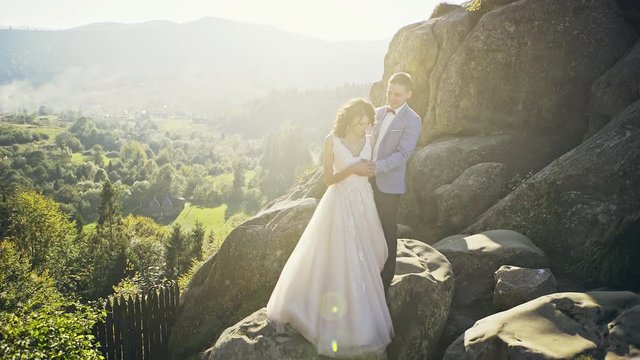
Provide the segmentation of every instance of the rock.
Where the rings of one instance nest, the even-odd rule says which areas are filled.
[[[452,308],[450,315],[446,322],[445,328],[440,338],[439,343],[435,351],[431,357],[433,359],[442,359],[446,350],[458,337],[475,324],[475,320],[463,314],[458,313],[455,309]]]
[[[636,41],[635,45],[629,50],[625,56],[621,59],[592,85],[591,90],[591,99],[589,105],[588,115],[589,119],[589,128],[584,138],[590,137],[601,129],[613,118],[632,103],[640,98],[640,41]]]
[[[640,289],[640,264],[637,260],[640,250],[640,244],[636,241],[640,228],[640,99],[628,107],[599,132],[528,179],[510,194],[484,213],[479,220],[464,231],[468,234],[490,229],[507,227],[519,232],[531,239],[548,255],[555,266],[553,273],[567,275],[584,283],[613,284]]]
[[[638,34],[640,34],[640,4],[635,0],[616,0],[612,3],[614,3],[617,12],[635,29]]]
[[[511,308],[541,296],[557,292],[557,281],[549,269],[531,269],[507,265],[503,265],[495,273],[495,278],[496,282],[493,297],[493,302],[497,309],[502,310]]]
[[[491,303],[494,289],[494,274],[502,265],[513,264],[518,266],[535,268],[548,266],[547,258],[543,252],[539,249],[526,237],[516,232],[508,230],[493,230],[469,236],[457,235],[448,237],[434,244],[434,248],[445,256],[452,265],[455,277],[454,307],[472,306],[479,311],[490,311],[492,310],[483,304]]]
[[[459,5],[446,3],[439,3],[433,10],[431,16],[428,18],[431,19],[441,17],[455,10],[463,10],[463,7]]]
[[[406,26],[401,29],[394,35],[385,58],[385,68],[382,80],[373,84],[370,94],[373,103],[378,106],[383,105],[386,101],[386,85],[390,76],[399,71],[411,73],[414,85],[413,96],[408,103],[420,116],[424,116],[429,104],[430,93],[437,88],[433,82],[437,82],[439,76],[432,78],[434,74],[441,74],[436,69],[441,68],[446,64],[458,46],[475,25],[480,17],[480,13],[468,12],[462,7],[454,5],[450,6],[445,5],[440,7],[442,14],[436,18]]]
[[[510,180],[525,177],[528,173],[538,171],[571,148],[570,144],[563,141],[555,135],[545,136],[534,136],[504,133],[451,139],[435,141],[416,151],[410,159],[407,176],[407,193],[402,197],[397,221],[410,226],[416,231],[417,238],[428,243],[434,243],[446,236],[460,232],[461,228],[454,232],[438,224],[439,217],[435,192],[440,186],[452,183],[469,168],[482,163],[501,163],[506,165],[503,177]],[[475,214],[472,218],[460,219],[461,224],[474,222],[477,218]],[[451,201],[464,202],[463,200],[451,199]]]
[[[427,104],[421,99],[428,98],[429,88],[429,76],[436,62],[438,51],[436,40],[432,30],[432,21],[428,21],[405,26],[394,35],[384,60],[385,68],[382,81],[375,83],[371,90],[371,98],[374,105],[379,106],[386,103],[386,86],[389,78],[395,73],[401,71],[409,72],[413,81],[413,94],[420,95],[407,101],[414,111],[421,116],[425,113]]]
[[[539,134],[557,133],[565,135],[565,140],[577,145],[588,126],[584,112],[589,100],[589,88],[594,81],[614,64],[636,40],[637,34],[615,11],[610,0],[566,1],[544,0],[521,0],[485,13],[455,52],[443,72],[436,91],[429,94],[437,96],[429,104],[434,107],[424,119],[427,142],[445,135],[465,135],[507,130]]]
[[[318,355],[313,345],[290,327],[286,327],[284,332],[276,332],[276,328],[267,322],[266,308],[262,308],[224,331],[213,347],[206,350],[201,358],[203,360],[269,360],[290,359],[311,360],[330,359],[327,357]],[[358,358],[364,360],[383,360],[387,357],[370,356]]]
[[[507,173],[506,165],[498,163],[481,163],[466,169],[454,182],[439,187],[434,194],[438,212],[438,225],[443,227],[446,233],[458,232],[469,225],[482,213],[506,195]]]
[[[397,238],[404,238],[411,239],[415,238],[415,233],[413,229],[408,226],[402,224],[398,224]]]
[[[637,356],[640,344],[637,333],[638,323],[637,319],[640,302],[640,295],[628,291],[610,292],[571,293],[559,293],[543,296],[506,311],[495,314],[478,321],[452,344],[445,353],[444,360],[499,359],[523,360],[528,359],[575,359],[582,355],[597,359],[631,358]]]
[[[410,360],[427,358],[435,347],[444,328],[448,316],[454,292],[454,279],[452,266],[445,256],[430,246],[416,240],[404,239],[399,239],[398,246],[395,275],[389,290],[390,302],[389,307],[395,331],[395,338],[387,349],[390,359],[405,359]]]
[[[264,206],[264,209],[281,208],[294,201],[307,198],[321,199],[328,186],[324,183],[323,176],[323,169],[321,167],[306,176],[300,181],[295,183],[286,193],[270,202]]]
[[[287,203],[283,202],[278,206],[262,212],[240,225],[230,233],[218,252],[204,263],[194,275],[181,295],[179,308],[169,341],[169,347],[174,358],[182,359],[204,349],[228,327],[265,305],[284,265],[311,217],[316,205],[316,200],[310,198]]]
[[[443,330],[449,311],[453,290],[453,276],[450,265],[444,256],[429,246],[415,240],[399,239],[396,273],[389,291],[390,301],[390,311],[394,326],[395,336],[387,351],[390,359],[424,359],[432,350]],[[288,326],[285,333],[277,334],[272,324],[267,324],[266,309],[263,308],[224,331],[213,347],[206,351],[202,359],[207,360],[222,359],[226,360],[313,359],[320,359],[313,346]],[[364,357],[364,359],[378,359],[375,357]]]
[[[612,322],[609,325],[610,340],[609,341],[609,355],[613,353],[618,356],[636,359],[640,358],[640,305],[635,306],[626,310]]]

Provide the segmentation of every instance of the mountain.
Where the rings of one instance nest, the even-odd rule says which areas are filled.
[[[56,108],[77,107],[91,111],[111,111],[123,108],[151,111],[168,108],[175,111],[208,114],[220,112],[220,108],[262,95],[275,88],[288,87],[310,88],[338,86],[347,83],[368,83],[379,77],[383,68],[383,58],[389,40],[330,42],[289,32],[271,26],[245,23],[218,18],[207,17],[196,21],[178,24],[167,21],[153,21],[133,24],[99,23],[59,31],[0,29],[0,110],[8,110],[35,107],[45,103]]]

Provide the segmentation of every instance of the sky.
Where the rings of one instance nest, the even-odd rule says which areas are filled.
[[[390,39],[398,29],[406,25],[427,19],[435,5],[445,0],[229,0],[0,0],[0,26],[58,29],[69,28],[99,22],[110,22],[133,23],[155,20],[168,20],[178,23],[188,22],[209,16],[248,22],[273,25],[286,30],[312,36],[330,41],[336,41],[360,39]],[[462,3],[464,0],[447,0],[448,3]]]

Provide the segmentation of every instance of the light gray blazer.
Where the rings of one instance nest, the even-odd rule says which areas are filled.
[[[407,160],[415,147],[421,131],[422,119],[407,105],[403,107],[392,121],[382,139],[378,149],[377,162],[377,167],[375,177],[376,183],[379,190],[384,193],[395,194],[402,194],[406,192],[405,176]],[[386,114],[386,106],[376,109],[376,122],[373,133],[372,140],[372,147],[376,147],[375,146],[382,122]]]

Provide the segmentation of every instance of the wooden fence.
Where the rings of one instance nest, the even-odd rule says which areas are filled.
[[[97,324],[94,328],[94,334],[100,345],[100,349],[106,360],[160,360],[167,359],[167,344],[170,332],[170,328],[173,322],[179,298],[179,290],[177,284],[174,283],[168,287],[142,295],[113,297],[106,303],[105,308],[107,315],[105,321]]]

